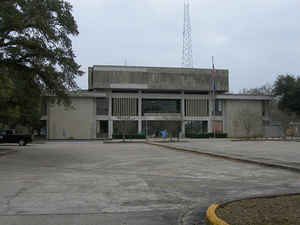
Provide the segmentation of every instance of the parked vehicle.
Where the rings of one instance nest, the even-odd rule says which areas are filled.
[[[28,143],[32,142],[32,136],[29,134],[17,134],[15,130],[11,129],[0,129],[0,143],[18,143],[20,147],[21,146],[25,146]]]

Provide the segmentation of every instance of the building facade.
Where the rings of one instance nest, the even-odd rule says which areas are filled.
[[[47,112],[43,119],[47,125],[47,133],[48,139],[93,139],[112,138],[113,134],[119,134],[124,131],[124,125],[127,134],[142,134],[153,137],[159,136],[163,129],[184,136],[190,134],[221,133],[227,133],[229,137],[258,136],[263,136],[264,126],[269,120],[268,105],[270,98],[266,96],[237,95],[227,94],[229,87],[229,77],[228,70],[217,70],[213,80],[210,69],[163,68],[149,67],[105,66],[94,66],[89,68],[88,75],[88,90],[70,94],[72,104],[72,108],[66,108],[62,105],[48,103]],[[214,95],[212,95],[212,85],[214,81]]]

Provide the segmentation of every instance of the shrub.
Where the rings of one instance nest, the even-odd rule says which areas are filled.
[[[125,139],[146,139],[146,136],[142,134],[126,134],[125,137]],[[123,139],[123,135],[121,134],[113,134],[112,138],[115,139]]]
[[[227,138],[228,137],[227,133],[216,133],[216,138]],[[212,135],[213,137],[213,134]]]
[[[214,134],[212,133],[207,133],[199,134],[194,133],[190,134],[186,134],[187,139],[188,138],[199,139],[204,138],[202,139],[209,138],[213,138],[214,136]],[[217,138],[227,138],[228,134],[227,136],[227,133],[216,133],[215,136]]]

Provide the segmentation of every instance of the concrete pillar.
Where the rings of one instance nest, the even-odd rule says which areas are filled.
[[[142,91],[139,91],[138,104],[138,133],[141,133],[142,131]]]
[[[211,133],[213,132],[213,122],[212,124],[213,117],[214,101],[214,100],[210,98],[209,101],[209,113],[208,128],[208,132]]]
[[[47,122],[46,120],[47,128],[46,127],[47,130],[47,140],[50,140],[50,128],[49,130],[50,126],[50,106],[51,108],[50,102],[45,103],[47,104],[47,116],[46,114],[47,118]]]
[[[226,103],[224,99],[222,102],[223,109],[222,107],[223,111],[223,132],[226,133],[227,133],[227,126],[228,128],[227,121],[227,111],[226,106],[227,108]]]
[[[112,93],[110,90],[108,93],[109,105],[108,120],[109,118],[108,125],[108,138],[112,138],[113,131],[113,127],[112,112]]]
[[[183,119],[181,122],[181,130],[182,138],[186,137],[185,136],[185,122]]]
[[[182,137],[185,137],[185,102],[184,91],[182,91],[181,96],[181,129]]]

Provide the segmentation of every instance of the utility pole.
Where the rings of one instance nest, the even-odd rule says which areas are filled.
[[[216,138],[215,118],[216,112],[215,113],[216,107],[216,71],[214,61],[214,56],[212,56],[212,73],[210,85],[210,99],[212,107],[211,122],[212,127],[213,131],[213,137]]]

